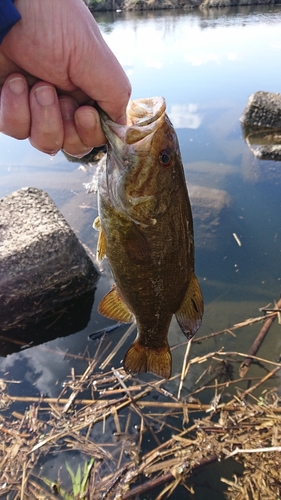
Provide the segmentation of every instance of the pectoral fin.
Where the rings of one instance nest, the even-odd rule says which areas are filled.
[[[188,339],[192,338],[195,334],[199,327],[201,323],[204,307],[203,299],[200,287],[197,279],[194,273],[189,283],[189,284],[183,300],[179,309],[177,310],[175,315],[181,329]]]
[[[93,228],[98,231],[101,229],[100,218],[101,217],[97,216],[94,221],[93,224]]]
[[[110,319],[126,323],[130,323],[134,319],[134,315],[131,312],[127,307],[123,300],[120,296],[117,291],[116,286],[114,286],[103,298],[100,303],[98,307],[98,312],[104,316]]]
[[[94,229],[95,229],[100,232],[99,233],[97,245],[96,256],[98,262],[102,261],[106,254],[106,241],[104,232],[101,227],[100,221],[100,217],[98,215],[95,220],[93,224]]]

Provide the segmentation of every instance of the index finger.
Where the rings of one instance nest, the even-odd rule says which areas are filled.
[[[126,109],[131,93],[131,85],[127,76],[117,59],[105,42],[102,37],[97,26],[95,27],[99,31],[91,34],[91,40],[87,39],[87,46],[78,62],[74,60],[74,65],[75,71],[71,71],[71,80],[77,87],[81,89],[91,98],[95,100],[98,104],[110,117],[114,121],[120,124],[126,124]]]

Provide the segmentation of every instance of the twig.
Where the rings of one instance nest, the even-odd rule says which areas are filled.
[[[219,356],[240,356],[244,358],[248,357],[248,356],[253,358],[253,359],[262,363],[270,364],[271,365],[281,367],[281,363],[252,355],[247,354],[239,352],[231,351],[221,351],[221,350],[215,353],[211,353],[211,356],[207,355],[206,358],[207,360],[207,357],[213,357],[214,355]],[[203,362],[203,359],[205,362],[205,357],[201,357],[203,358],[197,358],[195,359],[199,362]],[[194,362],[194,358],[191,362],[192,363]]]
[[[260,453],[264,453],[281,452],[281,446],[274,446],[270,447],[258,448],[253,449],[249,449],[237,448],[228,455],[227,454],[227,458],[233,457],[234,456],[238,454],[243,454]]]
[[[79,381],[78,386],[72,393],[69,398],[62,411],[63,413],[67,412],[81,390],[81,385],[89,376],[94,369],[97,362],[95,358],[89,365],[85,371],[82,375]]]
[[[154,478],[141,485],[134,488],[130,491],[124,495],[122,496],[122,500],[127,500],[132,499],[139,495],[147,492],[150,491],[158,486],[168,483],[175,479],[172,473],[170,472],[169,472],[157,478]]]
[[[139,495],[143,494],[157,487],[175,480],[175,477],[171,471],[167,473],[162,475],[156,478],[154,478],[141,485],[134,488],[130,491],[122,496],[122,500],[127,500],[132,499]],[[212,455],[209,457],[203,457],[201,461],[193,468],[192,473],[193,473],[202,467],[206,466],[218,461],[217,455]]]
[[[192,340],[190,339],[187,344],[184,358],[182,368],[180,381],[178,391],[177,398],[180,399],[181,392],[183,385],[185,379],[187,374],[186,365],[187,365],[187,361],[189,354],[191,346]]]
[[[276,367],[253,386],[242,392],[243,393],[239,395],[241,400],[247,395],[254,391],[256,389],[266,381],[274,375],[280,370],[281,366],[281,365]],[[230,407],[236,400],[234,397],[230,402],[226,403],[225,407],[226,407],[227,410],[229,405]],[[220,405],[217,407],[221,409],[221,407],[224,405]]]
[[[261,308],[259,309],[260,311],[268,313],[269,312],[281,312],[281,308],[276,308],[276,307],[274,308]]]
[[[254,318],[250,318],[245,321],[236,324],[230,328],[225,329],[200,337],[193,337],[192,342],[193,343],[200,343],[204,340],[220,335],[228,333],[232,335],[235,330],[249,326],[255,323],[264,321],[270,317],[274,317],[276,316],[276,312],[271,312],[273,313],[269,313],[265,316],[261,316]]]
[[[277,315],[277,311],[272,317],[266,319],[266,320],[260,331],[248,352],[249,356],[244,359],[240,366],[239,373],[240,377],[244,377],[247,373],[252,362],[252,358],[251,356],[255,355],[258,351],[268,332]],[[276,305],[276,309],[279,310],[281,306],[281,298],[280,298]]]
[[[112,351],[110,354],[103,362],[100,366],[99,368],[102,370],[105,368],[122,346],[125,342],[129,336],[134,330],[136,326],[136,322],[134,321],[127,330],[122,337],[116,346]]]
[[[256,380],[260,380],[262,378],[260,377],[251,377],[247,378],[240,378],[233,380],[229,380],[215,384],[209,384],[209,382],[204,385],[201,386],[188,394],[189,398],[194,396],[206,390],[216,388],[214,387],[220,388],[218,387],[227,388],[234,384],[236,385],[241,382],[243,381],[247,381],[252,382]]]
[[[127,393],[127,387],[124,382],[121,378],[119,373],[117,369],[112,368],[112,370],[114,374],[118,380],[121,386],[126,390],[128,398],[129,398],[131,403],[132,407],[135,411],[143,420],[146,424],[150,431],[157,445],[160,445],[160,442],[155,433],[152,427],[148,424],[147,420],[143,414],[141,410],[135,400],[129,392],[129,390]]]
[[[24,498],[24,493],[26,478],[26,460],[23,464],[22,478],[21,487],[20,500],[23,500]]]

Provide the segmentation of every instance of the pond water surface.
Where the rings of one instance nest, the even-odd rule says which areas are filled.
[[[271,7],[250,7],[187,12],[99,13],[96,17],[104,37],[122,64],[132,83],[134,98],[162,95],[166,98],[168,114],[178,133],[187,182],[194,211],[196,260],[196,272],[202,288],[205,304],[204,320],[198,336],[209,334],[259,314],[259,308],[277,300],[280,294],[281,274],[280,258],[281,246],[281,166],[279,162],[257,161],[244,142],[239,119],[250,95],[259,90],[281,92],[281,6]],[[91,296],[83,314],[79,312],[67,322],[63,320],[54,324],[50,321],[42,339],[45,343],[44,350],[41,345],[22,350],[2,340],[0,344],[0,377],[22,381],[21,390],[24,395],[45,395],[56,398],[73,365],[76,372],[82,372],[86,364],[64,356],[66,352],[82,354],[87,347],[92,356],[95,351],[95,343],[88,340],[88,334],[111,323],[97,314],[97,303],[113,283],[106,267],[97,285],[94,302]],[[0,134],[0,198],[21,187],[30,186],[41,188],[48,192],[80,239],[95,253],[97,235],[92,228],[92,222],[97,215],[96,196],[86,194],[83,184],[89,182],[95,169],[79,170],[79,164],[68,161],[62,153],[50,157],[33,149],[27,141],[19,142]],[[240,335],[213,339],[201,345],[193,345],[192,355],[198,355],[224,346],[226,350],[245,352],[255,337],[257,329],[253,328]],[[277,360],[281,350],[280,326],[276,322],[259,354],[264,357]],[[169,338],[171,346],[185,339],[173,322]],[[173,362],[174,371],[179,371],[182,361],[182,355],[175,350]],[[191,389],[198,375],[195,370],[186,381],[185,390]],[[19,395],[19,386],[11,384],[8,391]],[[125,351],[121,351],[113,363],[118,366]],[[117,342],[124,331],[112,335],[113,342]],[[196,498],[206,498],[206,491],[197,493]],[[212,491],[213,498],[222,498],[221,493]],[[46,333],[53,340],[46,343]],[[24,411],[25,403],[18,409]]]

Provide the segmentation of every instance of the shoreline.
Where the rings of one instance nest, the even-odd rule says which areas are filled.
[[[232,7],[258,5],[256,6],[265,5],[272,6],[281,4],[281,0],[85,0],[86,3],[91,12],[106,11],[138,11],[161,10],[185,10],[200,9],[202,10],[211,8]]]

